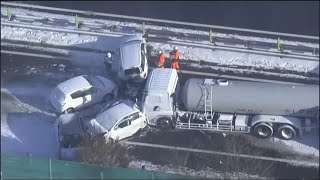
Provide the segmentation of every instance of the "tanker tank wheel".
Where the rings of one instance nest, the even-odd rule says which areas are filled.
[[[172,129],[173,127],[173,125],[171,119],[164,117],[163,118],[159,118],[157,121],[157,125],[160,129],[167,130]]]
[[[254,126],[253,134],[258,137],[264,139],[270,138],[273,134],[273,130],[272,126],[268,125],[270,124],[264,123],[260,123]]]
[[[280,127],[279,128],[277,134],[279,138],[286,140],[290,140],[295,138],[296,134],[297,134],[295,129],[292,126],[288,125],[284,125]]]

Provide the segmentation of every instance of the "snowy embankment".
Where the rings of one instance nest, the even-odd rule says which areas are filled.
[[[74,64],[95,66],[100,67],[107,50],[117,48],[122,38],[120,37],[105,37],[53,32],[21,28],[3,27],[1,30],[1,36],[2,40],[31,42],[38,45],[42,49],[46,49],[55,53],[59,53],[64,56],[71,58]],[[268,72],[263,74],[274,76],[279,76],[291,78],[303,78],[302,74],[310,73],[319,75],[319,62],[295,59],[283,58],[253,54],[234,52],[230,52],[219,50],[204,49],[193,47],[179,46],[181,54],[180,58],[188,62],[188,59],[195,61],[199,61],[201,60],[225,66],[227,67],[217,67],[213,66],[210,68],[225,71],[232,71],[236,73],[250,73],[250,71],[257,73],[261,73],[261,71],[267,70],[277,69],[278,72],[287,71],[297,72],[301,74],[292,74]],[[166,57],[169,58],[169,53],[172,49],[174,45],[159,43],[154,43],[150,42],[149,45],[155,50],[164,50],[166,53]],[[240,69],[231,66],[245,66],[252,69]],[[51,49],[41,47],[41,44],[52,45]],[[58,46],[65,46],[65,49],[52,49]],[[190,63],[189,67],[197,67],[197,64]],[[90,50],[92,51],[79,51],[83,49]],[[29,44],[26,48],[32,48]],[[99,51],[101,52],[92,52],[93,50]]]
[[[244,66],[266,70],[271,69],[284,70],[295,71],[301,73],[311,73],[319,75],[319,62],[315,61],[301,60],[293,58],[271,56],[248,53],[220,50],[216,50],[194,47],[178,45],[181,53],[181,59],[187,60],[212,62],[219,65],[238,66]],[[117,43],[119,43],[119,38],[113,37],[92,36],[66,33],[53,32],[22,28],[18,28],[6,26],[1,26],[1,40],[16,40],[39,43],[41,42],[46,44],[67,46],[71,47],[88,48],[104,51],[117,47]],[[92,19],[81,17],[80,21],[91,25],[81,29],[98,32],[111,32],[109,27],[118,27],[118,32],[127,33],[134,33],[141,29],[141,24],[130,22],[123,22],[111,20]],[[38,12],[17,8],[12,8],[12,12],[17,12],[19,15],[39,17],[49,17],[54,21],[49,23],[51,27],[56,27],[74,30],[74,17],[72,16],[55,14],[42,12]],[[181,33],[193,35],[203,35],[207,36],[208,32],[203,31],[179,28],[165,27],[153,25],[147,25],[147,30],[153,30],[174,33],[178,34]],[[228,34],[213,32],[214,37],[234,38],[244,40],[252,40],[261,42],[276,43],[276,39],[265,38],[259,37],[241,36],[234,34]],[[149,46],[152,46],[154,50],[163,50],[167,52],[172,50],[173,44],[148,42]],[[319,44],[304,42],[281,40],[282,44],[302,46],[306,47],[319,48]],[[82,64],[89,61],[91,65],[95,61],[101,61],[101,56],[97,54],[97,56],[89,56],[85,62],[81,61]],[[41,26],[41,22],[35,22],[19,19],[13,21],[27,24],[37,25]],[[78,54],[69,52],[73,59],[80,62]],[[203,43],[209,43],[209,40],[198,39],[197,41]],[[0,21],[8,20],[3,16]],[[3,7],[1,7],[4,13],[7,10]],[[170,34],[167,37],[175,39]],[[168,53],[165,54],[168,58]]]
[[[57,134],[57,127],[55,114],[47,112],[47,105],[42,103],[41,98],[45,99],[46,89],[44,88],[39,88],[39,85],[35,84],[28,84],[24,82],[20,82],[23,84],[13,84],[4,88],[1,88],[1,149],[2,153],[18,155],[28,155],[40,157],[45,157],[58,158],[59,154]]]

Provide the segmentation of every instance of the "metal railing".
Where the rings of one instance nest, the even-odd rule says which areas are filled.
[[[319,48],[315,47],[311,47],[298,45],[292,45],[284,43],[280,43],[279,37],[275,43],[252,40],[247,40],[231,37],[214,37],[215,41],[212,43],[204,41],[205,37],[201,36],[199,38],[199,40],[197,41],[189,35],[181,38],[179,34],[176,33],[170,34],[170,37],[160,37],[162,32],[160,31],[152,31],[150,30],[145,33],[145,37],[148,42],[164,43],[168,44],[202,48],[222,50],[227,51],[231,51],[243,53],[248,53],[264,55],[269,56],[277,56],[283,58],[290,58],[313,61],[319,61]],[[3,26],[20,27],[20,28],[37,29],[47,31],[52,31],[70,33],[100,36],[115,37],[119,37],[125,35],[130,35],[134,33],[125,33],[120,30],[113,30],[111,25],[109,28],[109,32],[106,32],[102,25],[96,25],[92,30],[92,25],[85,27],[90,30],[84,30],[80,28],[71,28],[73,23],[69,22],[70,27],[65,27],[65,22],[62,27],[62,25],[53,24],[49,24],[45,23],[44,19],[49,19],[46,17],[37,17],[35,18],[31,16],[19,15],[15,14],[10,16],[11,12],[7,14],[8,20],[6,21],[2,20],[1,23]],[[24,22],[12,22],[15,20],[10,20],[12,16],[16,17],[13,19],[22,18],[28,18],[32,20],[31,22],[40,21],[44,25],[33,25],[32,23]],[[134,28],[132,32],[141,32],[141,30]],[[97,27],[103,32],[97,31]],[[193,40],[191,41],[187,38],[192,38]],[[79,24],[76,20],[75,24]],[[195,36],[199,36],[199,35],[192,35]],[[76,25],[77,27],[80,25]],[[176,36],[178,37],[171,37]]]
[[[1,2],[1,5],[24,8],[46,11],[57,12],[71,14],[71,13],[76,14],[80,14],[86,17],[101,17],[105,19],[108,18],[114,18],[121,19],[127,21],[135,21],[145,25],[148,24],[153,25],[151,24],[160,25],[168,24],[172,27],[190,27],[193,29],[197,29],[201,28],[210,33],[210,30],[231,31],[234,33],[241,33],[258,35],[270,35],[275,38],[282,37],[288,37],[308,39],[315,40],[319,41],[319,37],[303,35],[292,34],[286,33],[274,32],[259,30],[248,29],[242,28],[228,27],[224,26],[210,25],[195,23],[184,22],[168,20],[150,18],[121,15],[106,13],[95,12],[87,11],[75,10],[71,9],[59,8],[40,6],[36,5],[22,4],[7,2]]]

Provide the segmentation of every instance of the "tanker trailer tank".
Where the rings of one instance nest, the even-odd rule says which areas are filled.
[[[244,81],[201,79],[193,78],[186,81],[182,94],[182,100],[185,107],[190,111],[203,112],[205,107],[205,98],[209,98],[211,89],[212,91],[212,108],[214,112],[244,114],[253,114],[276,115],[302,117],[316,117],[319,111],[319,85],[294,85],[271,83]],[[205,85],[204,82],[210,80],[212,85]]]

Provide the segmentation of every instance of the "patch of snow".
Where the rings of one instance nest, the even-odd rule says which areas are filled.
[[[295,140],[290,140],[288,141],[275,138],[275,142],[277,142],[281,143],[285,145],[289,148],[301,154],[312,155],[312,156],[319,157],[319,136],[312,135],[308,134],[306,134],[302,136],[302,137]]]
[[[231,65],[246,66],[250,66],[258,68],[271,69],[277,68],[287,70],[291,70],[301,72],[312,72],[318,74],[317,68],[319,67],[319,62],[315,61],[303,61],[298,59],[288,58],[283,58],[272,56],[268,56],[248,53],[230,52],[232,51],[215,50],[182,46],[177,46],[180,50],[180,55],[181,59],[203,60],[208,62],[217,63],[223,65]],[[159,43],[148,43],[151,45],[157,50],[162,50],[168,52],[172,50],[172,46],[167,44]]]
[[[179,46],[182,59],[202,60],[225,65],[234,65],[249,66],[268,69],[275,69],[273,68],[303,72],[311,72],[319,75],[319,62],[313,61],[304,61],[292,58],[283,58],[272,56],[244,53],[216,50],[198,48],[183,46]],[[61,45],[85,48],[98,49],[96,50],[104,51],[118,47],[121,38],[83,35],[67,33],[45,31],[32,29],[3,26],[1,29],[1,39],[18,40],[22,40],[32,42],[44,42],[53,45]],[[74,17],[72,16],[62,15],[32,11],[18,8],[12,8],[12,12],[16,11],[23,15],[32,14],[39,17],[46,16],[56,19],[63,19],[68,22],[65,28],[74,29],[73,23]],[[106,24],[110,26],[114,25],[126,27],[141,28],[141,25],[133,22],[120,22],[108,20],[81,18],[84,21],[94,23]],[[166,27],[161,27],[153,25],[148,25],[147,29],[154,29],[171,31],[179,33],[203,34],[208,34],[208,32],[203,31]],[[215,36],[230,37],[247,40],[252,40],[275,43],[276,39],[272,39],[257,37],[249,37],[230,34],[214,33]],[[172,50],[173,45],[158,43],[147,43],[159,51],[161,49],[167,51]],[[300,45],[319,48],[319,44],[290,41],[281,40],[282,44]],[[95,58],[88,58],[93,63]],[[74,52],[72,55],[78,57]],[[73,25],[68,27],[68,23]],[[6,10],[3,6],[0,8]],[[105,54],[101,54],[102,57]]]
[[[318,159],[319,157],[319,135],[309,134],[305,134],[299,138],[297,138],[293,140],[282,140],[278,138],[275,137],[268,140],[269,139],[258,139],[250,135],[238,134],[248,140],[251,143],[255,146],[282,152],[298,153],[298,154],[310,156],[310,155],[314,157],[314,159]]]
[[[30,152],[32,156],[58,158],[58,147],[56,133],[56,128],[53,124],[48,121],[44,121],[40,116],[35,114],[17,113],[8,113],[7,117],[7,121],[8,125],[1,128],[1,152],[4,153],[18,155],[25,155]]]
[[[236,179],[238,178],[243,179],[267,179],[265,178],[260,176],[254,175],[249,175],[245,173],[224,173],[220,172],[208,167],[199,171],[194,170],[187,167],[175,166],[170,164],[168,165],[156,165],[151,162],[142,160],[134,160],[130,162],[128,167],[132,168],[136,168],[141,169],[143,165],[145,169],[151,171],[158,171],[167,173],[172,174],[176,174],[184,176],[188,176],[195,177],[204,178],[223,179],[227,177],[229,178]]]
[[[66,15],[55,14],[46,12],[40,12],[32,10],[18,8],[16,7],[12,7],[11,10],[14,14],[14,11],[17,15],[17,16],[21,15],[25,15],[37,17],[50,17],[50,19],[55,20],[51,23],[55,23],[56,22],[61,25],[61,21],[65,21],[64,22],[63,26],[68,29],[74,29],[74,16]],[[80,17],[80,21],[97,27],[101,27],[99,31],[106,31],[111,32],[100,25],[110,26],[109,27],[113,26],[117,26],[121,28],[125,27],[126,28],[132,28],[141,29],[141,24],[129,21],[123,22],[111,20],[101,19],[97,19]],[[209,32],[207,31],[196,30],[181,28],[166,27],[162,26],[154,25],[145,25],[146,29],[155,30],[169,31],[177,33],[188,33],[198,35],[204,35],[209,37]],[[213,31],[212,33],[214,37],[226,37],[247,40],[251,40],[263,42],[276,43],[278,39],[274,39],[261,37],[246,36],[235,34],[229,34],[218,32]],[[282,40],[281,38],[281,44],[296,45],[306,46],[310,47],[319,48],[319,44],[305,42]],[[6,7],[1,7],[1,12],[6,12]],[[4,15],[1,18],[2,21],[7,19]],[[23,22],[24,21],[18,19],[15,21],[19,21]]]

